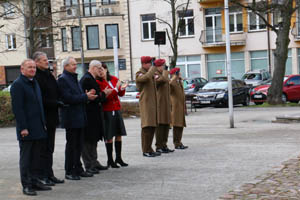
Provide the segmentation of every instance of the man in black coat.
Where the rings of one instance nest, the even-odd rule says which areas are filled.
[[[101,66],[101,62],[96,60],[92,60],[89,65],[89,71],[81,78],[80,82],[83,89],[88,91],[92,89],[96,91],[97,98],[93,101],[89,101],[86,105],[87,122],[87,126],[85,129],[83,150],[82,153],[82,157],[85,167],[86,171],[92,173],[99,173],[99,170],[104,170],[108,168],[103,166],[102,166],[97,159],[97,144],[100,139],[101,141],[103,137],[104,127],[103,114],[102,107],[101,103],[106,101],[106,96],[112,92],[112,89],[106,89],[101,92],[98,84],[96,80],[100,75],[99,69]]]
[[[40,159],[41,141],[47,137],[47,133],[45,127],[45,122],[42,99],[40,88],[34,77],[36,72],[36,65],[34,61],[30,59],[25,59],[21,65],[21,74],[13,83],[10,90],[12,102],[12,107],[16,120],[16,129],[20,150],[20,158],[19,162],[20,168],[21,181],[23,188],[23,193],[26,195],[37,195],[36,190],[51,190],[51,187],[43,186],[38,179],[38,175],[40,170]]]
[[[63,74],[59,77],[58,82],[60,96],[63,102],[69,106],[62,107],[62,125],[66,130],[66,141],[67,139],[65,154],[65,172],[66,170],[65,178],[71,180],[80,180],[80,176],[83,177],[90,177],[94,175],[84,171],[81,163],[80,158],[82,150],[84,137],[84,129],[87,124],[87,120],[85,106],[87,102],[96,99],[95,90],[92,89],[88,91],[84,92],[81,86],[78,81],[76,72],[77,64],[76,60],[72,57],[68,57],[62,61],[62,65],[64,68]]]
[[[58,124],[58,113],[59,95],[58,86],[56,80],[50,71],[48,65],[48,59],[46,54],[42,52],[36,52],[33,54],[33,58],[36,64],[37,68],[35,77],[39,84],[41,90],[43,103],[46,122],[46,125],[48,137],[44,142],[43,149],[41,152],[41,157],[43,161],[44,166],[44,170],[41,176],[42,180],[45,184],[50,186],[55,184],[64,183],[64,180],[61,180],[55,177],[53,171],[52,167],[53,163],[53,157],[55,142],[55,137],[56,127]]]

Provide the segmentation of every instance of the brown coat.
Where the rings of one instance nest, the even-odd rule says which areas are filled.
[[[141,126],[142,128],[147,127],[156,127],[157,125],[157,103],[156,84],[154,79],[154,75],[157,69],[157,68],[153,66],[148,70],[150,71],[146,71],[144,68],[140,68],[138,72],[136,74],[136,85],[140,93],[139,104],[141,120]]]
[[[172,126],[181,127],[186,127],[185,116],[185,96],[183,86],[181,80],[180,82],[178,78],[175,78],[173,77],[170,82],[170,87],[171,107],[171,121]]]
[[[156,75],[158,75],[158,77],[156,80],[157,92],[158,120],[158,124],[164,124],[169,125],[171,122],[171,111],[170,92],[170,88],[168,74],[169,74],[167,70],[163,70],[163,72],[162,73],[158,71],[157,70]]]

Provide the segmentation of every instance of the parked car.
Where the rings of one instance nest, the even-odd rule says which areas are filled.
[[[120,97],[120,101],[123,102],[138,102],[139,100],[139,96],[140,94],[136,86],[136,83],[135,82],[131,82],[126,89],[125,95],[122,97]]]
[[[283,89],[282,100],[284,102],[289,101],[298,103],[300,100],[300,75],[290,75],[284,77]],[[268,90],[271,85],[271,81],[270,80],[267,84],[256,87],[252,89],[250,93],[251,101],[255,103],[257,105],[261,104],[267,101]]]
[[[193,78],[186,78],[183,80],[185,96],[186,96],[186,100],[190,101],[191,100],[192,100],[195,95],[195,93],[199,91],[208,81],[205,79],[201,77],[195,77]]]
[[[265,83],[272,79],[271,78],[270,73],[265,70],[253,70],[255,71],[250,71],[245,73],[242,77],[241,79],[245,81],[246,84],[252,87],[256,87],[257,86],[267,84]]]
[[[192,101],[193,106],[227,106],[228,104],[228,82],[226,81],[211,81],[213,82],[209,82],[200,90],[199,91],[194,98],[193,103]],[[248,106],[250,101],[249,92],[249,88],[245,83],[244,81],[238,80],[232,80],[233,102],[234,105],[239,104],[243,104],[244,106]]]
[[[10,85],[2,90],[2,91],[6,92],[10,92],[11,84]]]
[[[227,81],[228,80],[227,76],[220,76],[216,77],[212,77],[209,81],[211,82],[218,81]],[[236,78],[232,77],[232,80]]]

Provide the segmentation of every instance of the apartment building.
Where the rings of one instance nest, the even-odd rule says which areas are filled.
[[[54,41],[56,59],[58,64],[58,70],[60,74],[63,70],[60,65],[62,60],[68,56],[74,57],[78,63],[77,73],[81,76],[88,67],[89,62],[94,59],[100,60],[102,62],[106,63],[111,74],[115,74],[113,42],[113,35],[117,38],[118,47],[119,75],[121,80],[131,80],[131,68],[129,34],[127,0],[122,0],[118,1],[114,0],[52,0],[52,12],[57,14],[53,14],[53,32],[57,37]],[[84,64],[81,64],[81,36],[83,42]],[[80,19],[81,21],[81,28],[80,25]]]

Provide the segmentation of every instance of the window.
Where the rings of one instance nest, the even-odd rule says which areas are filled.
[[[6,46],[7,50],[15,50],[16,48],[16,35],[14,34],[10,34],[6,35]]]
[[[83,3],[84,16],[95,16],[96,14],[96,9],[97,3],[96,5],[96,0],[83,0],[84,2],[83,1],[84,5]]]
[[[238,7],[230,7],[229,10],[229,15],[230,27],[230,31],[231,33],[238,32],[242,32],[243,30],[243,22],[242,9]]]
[[[142,40],[153,40],[154,38],[154,34],[156,30],[156,20],[155,14],[146,14],[148,15],[143,15],[141,16],[142,22]]]
[[[72,50],[75,51],[79,51],[81,48],[80,31],[79,27],[73,27],[71,28],[72,36]]]
[[[273,12],[273,26],[278,27],[279,23],[283,22],[282,21],[282,19],[279,11],[275,10],[277,11]]]
[[[107,24],[105,25],[106,39],[106,48],[108,49],[112,49],[113,47],[113,36],[116,36],[117,40],[117,45],[119,49],[119,39],[118,24]]]
[[[37,17],[38,16],[45,16],[51,13],[51,7],[49,2],[43,1],[37,1],[36,4],[36,9],[34,11]]]
[[[87,36],[87,48],[91,50],[94,49],[99,49],[99,36],[98,25],[94,25],[92,26],[86,26]]]
[[[260,30],[264,30],[266,29],[266,25],[265,23],[259,16],[252,12],[249,12],[249,27],[250,25],[249,30],[251,31]]]
[[[178,56],[177,60],[177,64],[181,70],[180,71],[182,75],[182,77],[186,78],[187,77],[197,77],[201,76],[201,60],[200,56],[196,55],[198,56]]]
[[[67,35],[66,28],[62,28],[61,31],[62,45],[62,51],[65,52],[67,51]]]
[[[290,84],[292,81],[294,84],[295,85],[300,85],[300,77],[299,76],[295,76],[291,78],[287,81],[288,82],[285,84]]]
[[[179,31],[179,36],[190,36],[194,35],[194,23],[193,10],[186,10],[186,12],[182,11],[179,11],[178,14],[180,22]]]
[[[40,37],[41,43],[41,47],[45,48],[46,47],[53,47],[53,35],[49,34],[41,34]]]
[[[111,4],[115,4],[118,2],[115,0],[102,0],[102,4],[106,4],[104,5]]]
[[[64,2],[65,6],[69,6],[78,5],[78,0],[64,0]]]
[[[14,6],[10,3],[4,3],[2,4],[4,11],[4,16],[7,17],[13,17],[15,12],[14,10]]]
[[[265,49],[264,51],[252,51],[250,52],[251,64],[251,70],[256,70],[263,69],[268,70],[268,53]]]

